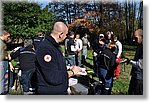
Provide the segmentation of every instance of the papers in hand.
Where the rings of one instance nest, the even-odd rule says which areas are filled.
[[[81,75],[87,75],[87,72],[85,70],[87,69],[83,68],[79,68],[82,70],[76,74]]]
[[[72,86],[78,83],[78,80],[74,78],[69,78],[69,86]]]

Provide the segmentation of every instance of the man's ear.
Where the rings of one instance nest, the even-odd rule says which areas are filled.
[[[62,38],[63,34],[63,33],[62,31],[59,35],[59,38]]]

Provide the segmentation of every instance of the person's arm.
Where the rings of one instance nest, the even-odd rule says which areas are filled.
[[[117,56],[118,59],[121,55],[122,51],[122,45],[120,41],[117,41],[116,45],[118,46],[118,51],[119,49]]]
[[[88,46],[90,49],[90,42],[88,40]]]
[[[83,40],[79,39],[79,46],[80,46],[79,50],[81,51],[83,47],[82,41]]]
[[[130,60],[130,62],[129,63],[136,68],[144,69],[143,68],[143,59],[139,59],[138,61]]]
[[[20,54],[20,47],[15,48],[12,52],[11,50],[10,57],[11,60],[17,58]]]
[[[68,77],[75,76],[73,75],[77,75],[78,72],[83,71],[79,68],[81,67],[76,66],[72,66],[68,72],[67,70],[68,74]]]
[[[38,69],[40,72],[42,76],[48,84],[53,85],[57,85],[61,84],[65,81],[64,78],[65,74],[64,71],[61,70],[64,68],[60,68],[60,66],[62,67],[65,65],[58,65],[58,58],[57,60],[56,55],[52,48],[51,49],[49,48],[39,46],[39,49],[43,49],[41,50],[37,50],[36,55],[37,60],[39,64],[37,67],[38,67]]]
[[[12,71],[13,73],[14,68],[11,62],[9,62],[10,71]]]

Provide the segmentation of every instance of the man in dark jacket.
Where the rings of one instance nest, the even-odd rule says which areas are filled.
[[[105,94],[106,95],[111,94],[112,85],[113,83],[114,69],[115,69],[117,64],[116,61],[116,57],[114,53],[112,52],[115,50],[116,46],[115,44],[111,42],[112,43],[109,43],[105,49],[100,53],[99,53],[98,57],[98,61],[100,62],[98,66],[99,66],[98,69],[98,74],[101,81],[102,79],[102,81],[104,85],[104,87],[101,94]]]
[[[32,94],[31,90],[29,89],[32,88],[31,84],[31,80],[32,76],[35,71],[35,52],[33,47],[32,40],[30,39],[26,39],[24,42],[24,47],[20,47],[19,49],[19,47],[13,50],[10,55],[12,60],[13,59],[14,59],[18,57],[20,65],[21,72],[21,76],[20,80],[22,84],[24,93],[25,95],[30,94]]]
[[[66,25],[62,22],[56,22],[51,33],[52,34],[47,34],[45,38],[40,44],[36,52],[37,64],[37,76],[38,80],[37,87],[37,94],[42,95],[65,95],[67,94],[68,82],[68,77],[72,76],[76,74],[81,70],[79,67],[75,66],[69,71],[67,71],[66,63],[62,53],[60,49],[59,43],[63,41],[66,37],[67,32],[68,34],[68,29]]]
[[[138,44],[135,55],[133,60],[130,60],[130,64],[133,66],[131,72],[131,78],[128,91],[128,94],[133,95],[143,95],[143,65],[142,67],[143,61],[143,30],[141,29],[139,29],[135,31],[134,35],[134,39],[137,44]]]
[[[75,47],[74,36],[74,32],[71,32],[69,35],[68,40],[67,38],[65,42],[66,42],[65,48],[66,47],[65,49],[66,53],[66,64],[68,65],[75,66],[76,65],[75,58],[75,53],[77,50]]]

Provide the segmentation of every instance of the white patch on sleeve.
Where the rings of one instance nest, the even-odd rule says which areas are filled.
[[[44,58],[45,63],[46,62],[50,62],[52,58],[50,55],[45,55]]]

